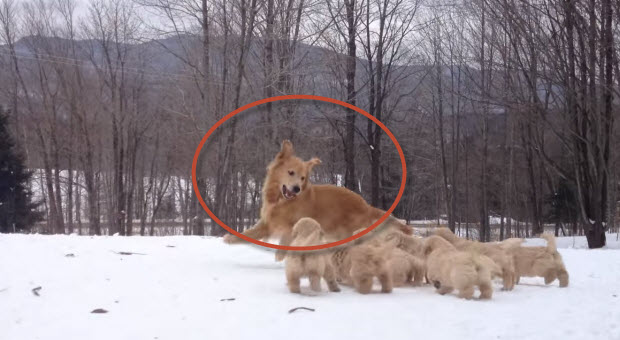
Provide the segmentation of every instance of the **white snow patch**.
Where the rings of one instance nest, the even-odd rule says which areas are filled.
[[[546,287],[540,278],[526,279],[511,292],[503,292],[497,282],[492,301],[463,301],[453,295],[439,296],[431,286],[396,288],[393,293],[361,295],[346,286],[341,293],[323,292],[315,296],[290,294],[286,288],[283,264],[275,262],[273,252],[254,245],[230,246],[215,238],[187,237],[94,237],[82,236],[0,235],[0,340],[38,339],[87,339],[91,340],[130,339],[372,339],[546,339],[620,339],[620,250],[606,249],[592,250],[560,248],[570,275],[570,287],[560,289],[556,282]],[[288,310],[300,306],[314,308],[316,312],[300,311],[289,315]],[[571,237],[557,240],[562,247],[570,245]],[[108,310],[108,314],[90,314],[97,307]],[[146,255],[119,255],[118,252],[132,252]],[[39,286],[39,297],[30,290]]]

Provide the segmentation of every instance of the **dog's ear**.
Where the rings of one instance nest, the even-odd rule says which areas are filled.
[[[282,143],[280,152],[278,153],[277,158],[281,158],[280,159],[292,156],[294,153],[293,144],[288,140],[284,140]]]
[[[308,172],[310,172],[314,166],[318,165],[322,163],[320,159],[316,157],[313,157],[313,158],[306,162],[308,170]]]

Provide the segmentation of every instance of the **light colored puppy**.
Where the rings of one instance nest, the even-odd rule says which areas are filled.
[[[424,283],[424,279],[426,270],[422,251],[423,243],[422,239],[409,235],[403,233],[396,228],[389,227],[376,231],[374,237],[378,238],[381,242],[394,244],[396,249],[390,253],[389,265],[392,270],[395,287],[409,283],[413,279],[413,286],[420,286]]]
[[[431,236],[425,240],[424,251],[426,258],[427,277],[433,284],[437,288],[437,292],[442,295],[449,293],[456,289],[460,298],[471,299],[474,294],[475,287],[479,287],[481,299],[491,299],[493,291],[491,279],[493,275],[499,275],[502,271],[492,260],[485,255],[457,250],[453,245],[443,238],[438,236]]]
[[[335,273],[327,254],[314,252],[304,252],[297,251],[293,252],[288,252],[285,258],[285,268],[287,281],[289,289],[292,293],[300,293],[300,279],[303,277],[308,277],[310,282],[311,290],[318,292],[322,291],[320,282],[322,277],[326,280],[329,290],[333,292],[338,292],[340,290],[336,281]],[[323,232],[318,222],[311,218],[302,218],[293,226],[291,246],[309,246],[323,244],[324,242]]]
[[[510,249],[519,247],[524,239],[509,239],[502,242],[483,243],[464,239],[457,237],[449,228],[437,228],[433,233],[445,239],[454,245],[459,250],[475,252],[485,255],[492,259],[501,269],[501,275],[503,283],[503,290],[513,290],[516,279],[514,259]]]
[[[560,287],[567,287],[569,283],[569,276],[564,264],[561,256],[557,250],[555,239],[553,235],[544,234],[539,236],[547,241],[547,247],[523,247],[513,248],[511,251],[514,257],[516,273],[516,281],[518,284],[520,276],[533,277],[543,277],[546,284],[551,284],[557,277]]]
[[[393,284],[392,275],[392,271],[389,266],[390,256],[396,245],[382,242],[377,238],[372,235],[365,235],[346,246],[338,249],[333,253],[331,259],[340,283],[354,286],[357,291],[363,294],[367,294],[371,292],[373,283],[375,277],[379,278],[382,288],[382,292],[388,293],[392,291]],[[365,229],[359,229],[353,233],[357,234]]]
[[[391,270],[393,281],[393,285],[397,287],[411,284],[414,286],[420,286],[424,283],[425,267],[424,261],[399,248],[394,248],[389,255],[388,266]]]
[[[381,284],[381,292],[386,293],[390,293],[393,288],[392,270],[389,266],[390,253],[395,249],[395,244],[387,244],[373,238],[363,242],[350,248],[349,253],[351,263],[350,276],[354,286],[359,293],[363,294],[367,294],[371,292],[374,279],[376,276]]]

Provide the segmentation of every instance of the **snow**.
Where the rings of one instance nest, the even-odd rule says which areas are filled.
[[[620,249],[587,250],[570,248],[574,242],[579,249],[585,240],[569,238],[557,240],[571,279],[569,288],[560,289],[556,282],[546,287],[539,278],[526,279],[511,292],[500,291],[500,282],[496,284],[492,301],[464,301],[453,295],[439,296],[431,286],[396,288],[392,294],[359,295],[347,286],[339,293],[310,294],[306,287],[303,295],[290,294],[285,285],[283,264],[275,262],[273,252],[254,245],[226,245],[220,239],[205,237],[110,237],[19,235],[0,235],[0,340],[69,339],[174,339],[452,339],[620,339]],[[301,306],[314,308],[315,312],[301,310],[289,315],[288,310]],[[97,307],[110,311],[105,314],[91,314]],[[608,237],[613,247],[618,244],[615,234]],[[39,296],[34,296],[32,289],[39,286]],[[120,255],[119,252],[133,252],[135,255]]]

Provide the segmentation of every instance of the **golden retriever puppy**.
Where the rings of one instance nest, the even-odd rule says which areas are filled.
[[[390,254],[389,253],[388,266],[391,270],[393,281],[393,286],[397,287],[411,284],[414,286],[420,286],[424,283],[425,269],[424,261],[399,248],[394,248]]]
[[[321,277],[323,277],[327,283],[329,290],[333,292],[338,292],[340,290],[336,281],[335,273],[327,254],[307,252],[290,252],[286,255],[285,262],[285,268],[287,281],[289,289],[292,293],[300,293],[300,279],[303,277],[308,277],[310,282],[311,289],[317,292],[321,292]],[[292,236],[293,236],[292,245],[297,246],[308,246],[322,244],[324,243],[322,230],[318,222],[310,218],[302,218],[294,225]]]
[[[352,242],[348,245],[340,248],[333,252],[331,258],[339,282],[346,285],[354,286],[359,293],[366,294],[371,293],[373,282],[375,277],[379,278],[382,288],[382,292],[388,293],[392,291],[393,284],[392,275],[392,270],[389,265],[390,256],[395,248],[395,244],[381,242],[378,238],[370,237],[364,234],[364,236]],[[364,229],[359,229],[354,234],[360,233]]]
[[[413,286],[420,286],[424,283],[425,271],[425,265],[422,253],[423,242],[422,239],[410,235],[404,234],[401,230],[390,225],[380,225],[368,234],[362,237],[363,241],[371,238],[375,238],[381,242],[394,244],[395,248],[390,254],[388,264],[392,271],[394,286],[401,286],[410,283],[413,278]]]
[[[402,233],[401,231],[393,228],[389,228],[380,234],[385,242],[391,242],[395,243],[397,248],[401,249],[414,256],[420,259],[424,259],[423,250],[424,242],[422,238]]]
[[[272,237],[280,237],[280,244],[290,245],[293,225],[302,217],[311,217],[318,222],[329,239],[338,240],[351,236],[355,230],[361,227],[367,227],[382,216],[385,212],[368,204],[359,194],[345,188],[332,185],[313,185],[309,179],[313,167],[322,162],[317,158],[313,158],[308,161],[304,161],[296,156],[291,142],[284,140],[280,151],[269,165],[263,187],[261,214],[259,221],[255,226],[247,230],[243,234],[255,239],[266,239]],[[396,226],[406,233],[411,233],[411,229],[394,217],[390,217],[387,222]],[[233,235],[226,235],[223,240],[227,243],[238,243],[244,241]],[[286,252],[278,251],[276,256],[277,260],[281,260]]]
[[[389,265],[390,254],[396,247],[392,244],[386,244],[376,239],[372,239],[350,248],[349,253],[351,263],[350,276],[354,286],[357,291],[362,294],[367,294],[372,291],[373,281],[376,276],[381,284],[381,292],[386,293],[392,292],[393,286],[392,270]]]
[[[523,247],[513,248],[511,251],[514,258],[516,273],[516,282],[519,283],[519,278],[523,276],[528,277],[543,277],[547,285],[558,279],[560,287],[567,287],[569,283],[569,276],[564,264],[561,256],[557,250],[555,239],[553,235],[544,234],[539,236],[547,241],[547,247]]]
[[[435,229],[434,234],[443,238],[451,243],[459,250],[476,252],[486,256],[493,260],[501,269],[501,275],[503,283],[503,290],[512,290],[516,281],[514,260],[510,249],[518,247],[522,243],[523,239],[510,239],[503,242],[484,243],[463,239],[458,237],[448,228],[443,227]]]
[[[427,277],[433,284],[437,288],[437,292],[442,295],[449,293],[456,289],[460,298],[471,299],[473,296],[476,285],[480,291],[480,299],[491,299],[493,291],[491,279],[493,275],[501,273],[501,269],[489,258],[484,255],[457,250],[452,244],[443,238],[438,236],[431,236],[425,240],[424,251],[426,258]]]

